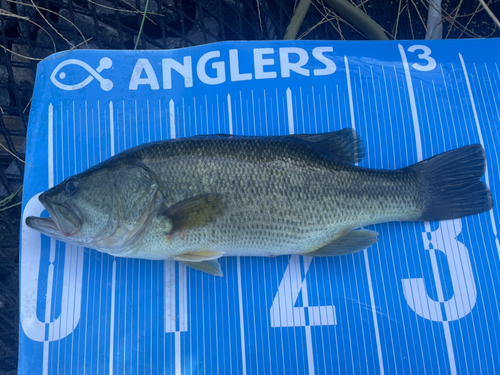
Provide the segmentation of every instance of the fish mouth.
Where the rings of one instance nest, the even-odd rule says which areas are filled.
[[[39,196],[39,200],[47,211],[49,212],[50,217],[44,218],[31,216],[26,218],[26,224],[27,226],[51,237],[65,238],[77,235],[81,227],[81,221],[73,211],[65,205],[51,202],[49,198],[44,194]]]

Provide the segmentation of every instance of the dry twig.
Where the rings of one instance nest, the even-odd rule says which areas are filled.
[[[33,167],[33,166],[27,163],[23,160],[13,153],[1,143],[0,142],[0,146],[6,151],[20,161],[27,165],[31,167]]]

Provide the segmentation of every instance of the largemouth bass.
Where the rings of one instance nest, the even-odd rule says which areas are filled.
[[[39,196],[40,201],[50,214],[49,218],[27,217],[26,224],[44,234],[69,243],[89,247],[115,256],[158,260],[173,259],[214,275],[222,275],[218,259],[222,256],[275,256],[293,254],[316,256],[330,256],[347,254],[362,250],[377,242],[378,232],[356,228],[391,221],[432,221],[454,219],[485,212],[493,207],[491,192],[480,179],[485,171],[485,152],[480,144],[462,147],[399,170],[375,170],[354,166],[365,156],[365,148],[359,135],[351,128],[331,133],[269,137],[251,137],[220,135],[194,137],[150,143],[127,150],[83,172],[67,179]]]

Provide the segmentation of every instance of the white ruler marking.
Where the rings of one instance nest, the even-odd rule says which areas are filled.
[[[373,287],[371,277],[370,266],[366,248],[364,251],[363,249],[365,265],[368,281],[369,291],[372,311],[372,315],[374,323],[374,329],[375,333],[380,373],[383,375],[384,371],[383,361],[381,345],[378,323],[376,307],[374,296]],[[345,68],[346,68],[347,84],[348,92],[349,106],[351,121],[352,128],[356,130],[356,125],[354,109],[352,89],[350,74],[349,64],[348,60],[346,56],[344,56]]]
[[[171,99],[169,102],[169,108],[170,128],[170,138],[175,140],[176,136],[175,115],[175,110],[174,101]]]
[[[187,326],[185,313],[187,314],[186,306],[187,290],[187,283],[186,266],[178,263],[178,268],[179,272],[177,281],[175,272],[176,262],[166,260],[164,269],[170,272],[164,272],[165,278],[164,282],[165,294],[165,300],[164,304],[165,310],[165,332],[175,332],[175,346],[174,344],[175,358],[174,362],[175,368],[175,374],[180,375],[182,371],[181,356],[181,332],[187,330]],[[169,102],[170,138],[173,139],[177,138],[176,128],[175,105],[172,98]],[[179,330],[177,330],[176,323],[176,302],[175,298],[177,285],[179,292]],[[167,299],[167,293],[169,298]]]
[[[109,105],[110,121],[110,145],[111,155],[112,157],[115,153],[115,149],[114,130],[114,115],[113,102],[110,101]]]
[[[227,96],[228,115],[229,130],[229,134],[233,134],[233,125],[232,112],[231,97],[229,93]]]
[[[346,75],[348,91],[349,105],[350,112],[351,116],[351,125],[354,130],[355,128],[355,124],[354,107],[353,103],[352,92],[350,74],[349,65],[348,61],[347,56],[344,56],[344,60],[346,69]]]
[[[113,262],[112,275],[112,284],[111,307],[110,330],[110,346],[109,367],[109,374],[113,375],[114,357],[114,331],[115,309],[116,283],[116,261],[114,258]]]
[[[402,59],[405,72],[405,75],[408,87],[408,91],[413,122],[414,127],[416,148],[418,161],[423,161],[423,156],[420,129],[413,86],[408,61],[403,47],[400,43],[398,46]],[[455,357],[449,324],[448,320],[442,322],[446,344],[451,374],[453,375],[457,373]],[[438,301],[445,302],[442,284],[436,257],[435,251],[429,249],[429,254],[431,262],[435,283]],[[430,222],[424,222],[426,232],[431,232]]]
[[[181,369],[181,332],[177,331],[175,333],[175,375],[180,375],[182,374]]]
[[[237,270],[238,290],[238,294],[240,329],[241,340],[242,362],[242,374],[246,375],[247,372],[246,365],[245,336],[244,327],[244,320],[243,307],[242,292],[241,269],[241,263],[239,255],[237,258]],[[228,107],[229,127],[229,134],[233,134],[232,118],[231,99],[230,95],[228,93],[227,100]]]
[[[242,375],[246,375],[247,372],[246,367],[246,358],[245,341],[244,320],[243,307],[242,294],[241,271],[241,263],[239,255],[237,258],[237,264],[238,286],[238,297],[239,307],[240,329],[241,340],[242,362]]]
[[[116,286],[116,258],[113,257],[112,270],[111,300],[110,323],[110,343],[109,366],[109,374],[113,375],[114,355],[114,336],[115,314],[115,308]],[[110,119],[110,144],[111,156],[115,155],[114,128],[114,115],[113,102],[110,101],[109,105]]]
[[[48,187],[51,188],[54,186],[54,143],[53,139],[54,135],[54,116],[53,105],[49,103],[48,118]],[[46,306],[45,313],[45,321],[47,325],[50,320],[52,301],[53,282],[54,274],[54,267],[53,263],[55,260],[55,240],[50,237],[50,245],[49,264],[47,280]],[[44,375],[48,375],[49,349],[49,341],[44,341],[42,371]]]
[[[477,131],[480,143],[484,148],[484,142],[481,127],[479,121],[475,103],[467,71],[462,55],[459,52],[459,56],[464,73],[465,78],[468,92],[471,102],[471,106],[473,113]],[[496,242],[497,252],[500,259],[500,243],[498,237],[496,223],[494,216],[494,212],[492,208],[489,212],[489,214],[493,232],[496,238]],[[488,167],[487,169],[486,167],[484,176],[485,180],[485,184],[490,187]]]
[[[287,109],[288,118],[289,134],[294,134],[294,119],[293,110],[292,97],[290,88],[289,87],[286,91]]]

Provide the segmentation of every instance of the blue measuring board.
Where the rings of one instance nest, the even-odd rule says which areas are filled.
[[[430,223],[396,222],[371,227],[380,233],[378,244],[362,252],[332,259],[289,256],[273,258],[222,258],[223,278],[217,278],[172,262],[124,259],[56,241],[22,225],[19,374],[411,374],[432,373],[447,374],[500,373],[500,279],[499,206],[492,211],[464,219]],[[127,148],[152,141],[202,134],[275,135],[328,132],[351,126],[358,131],[367,145],[367,155],[359,164],[364,167],[394,169],[409,165],[442,152],[473,143],[484,145],[488,162],[484,180],[499,203],[500,99],[499,40],[463,40],[457,41],[355,42],[315,41],[227,42],[169,51],[75,51],[54,55],[39,64],[28,132],[27,164],[24,184],[23,217],[47,214],[37,198],[41,192]]]

